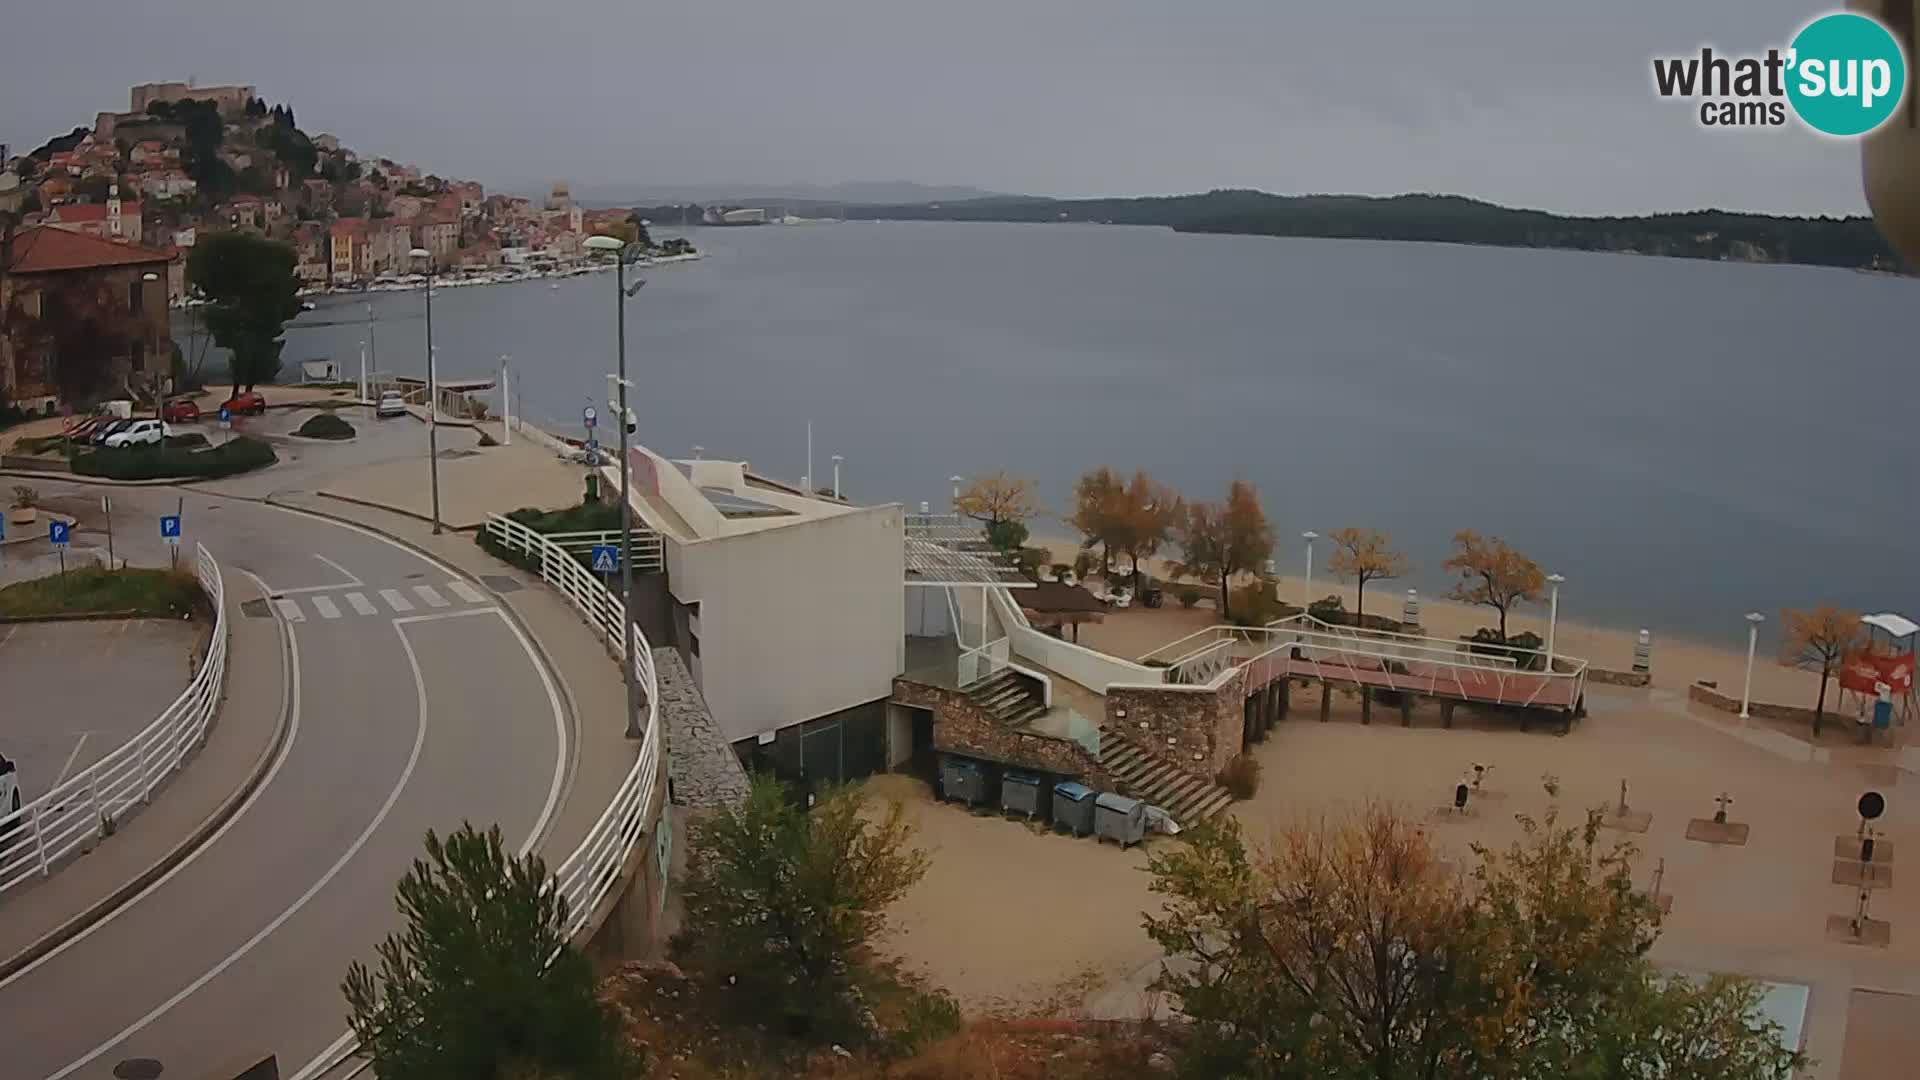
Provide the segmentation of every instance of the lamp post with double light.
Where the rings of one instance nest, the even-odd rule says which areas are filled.
[[[611,254],[616,262],[616,281],[617,373],[615,377],[617,393],[615,405],[620,436],[621,569],[624,673],[626,693],[626,735],[637,739],[645,733],[639,723],[638,690],[633,652],[636,645],[633,623],[633,596],[632,507],[630,485],[629,437],[631,428],[628,395],[630,387],[626,369],[624,304],[646,283],[639,279],[629,290],[624,279],[627,243],[613,236],[597,235],[588,238],[583,245],[589,250]]]
[[[437,467],[437,386],[433,334],[432,305],[434,278],[434,267],[432,253],[423,248],[414,248],[408,253],[411,259],[425,261],[427,280],[425,295],[425,316],[427,387],[427,408],[429,428],[429,448],[432,519],[432,532],[437,535],[442,532]]]

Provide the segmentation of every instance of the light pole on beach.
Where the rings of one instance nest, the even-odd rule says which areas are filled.
[[[1749,644],[1748,648],[1740,718],[1747,719],[1750,714],[1751,680],[1756,649],[1758,627],[1764,620],[1764,615],[1758,612],[1748,612],[1745,617],[1749,624]]]
[[[842,499],[841,488],[841,466],[844,460],[844,456],[839,454],[833,454],[832,459],[834,471],[833,476],[833,495],[836,501]]]
[[[639,739],[645,733],[640,725],[634,651],[636,645],[633,624],[632,533],[633,527],[630,485],[628,379],[626,369],[624,303],[644,285],[644,280],[636,281],[630,290],[625,283],[624,273],[627,260],[625,242],[613,236],[595,235],[584,241],[589,250],[611,253],[616,262],[617,392],[617,420],[620,436],[621,557],[623,644],[623,671],[626,693],[626,736]]]
[[[1320,535],[1315,531],[1309,530],[1300,534],[1306,542],[1306,573],[1303,585],[1303,599],[1302,610],[1304,614],[1310,607],[1311,601],[1313,566],[1313,545]]]
[[[1546,579],[1551,585],[1550,615],[1549,628],[1546,644],[1546,672],[1552,675],[1557,623],[1558,594],[1560,585],[1566,581],[1565,577],[1557,573],[1547,575]]]
[[[952,496],[955,506],[955,512],[958,513],[958,505],[961,494],[961,486],[965,479],[959,475],[955,475],[949,478],[952,485]]]
[[[432,519],[432,531],[436,536],[442,532],[437,470],[437,388],[431,307],[433,292],[434,270],[432,253],[423,248],[414,248],[408,253],[411,259],[425,261],[427,281],[425,292],[425,323],[427,362],[427,406],[429,429],[429,448]]]

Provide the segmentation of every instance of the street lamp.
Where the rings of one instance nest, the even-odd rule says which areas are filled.
[[[1758,626],[1764,621],[1764,615],[1758,612],[1748,612],[1745,617],[1749,624],[1749,642],[1740,716],[1744,720],[1750,717],[1751,680],[1757,641]]]
[[[1567,579],[1558,573],[1548,574],[1546,579],[1552,586],[1550,606],[1550,619],[1546,645],[1546,669],[1548,674],[1552,674],[1557,622],[1557,613],[1559,586]]]
[[[961,486],[964,481],[963,477],[959,475],[950,476],[953,492],[953,499],[955,506],[955,512],[958,513],[958,506],[961,494]]]
[[[156,419],[164,423],[164,403],[163,376],[156,372],[153,384],[155,392],[156,403]],[[160,280],[156,273],[150,271],[141,273],[141,279],[143,283],[156,282]],[[141,298],[143,308],[147,306],[144,287],[143,286]],[[141,312],[134,312],[136,317],[140,317]]]
[[[841,489],[841,466],[844,460],[843,455],[833,454],[832,459],[834,469],[833,480],[833,494],[836,501],[841,500],[842,496]]]
[[[1313,564],[1313,544],[1320,537],[1317,532],[1309,530],[1300,534],[1306,542],[1306,574],[1303,586],[1303,601],[1302,610],[1304,614],[1310,607],[1311,599]]]
[[[645,284],[644,278],[628,288],[623,277],[627,262],[625,242],[613,236],[595,235],[583,242],[587,249],[611,254],[616,262],[617,390],[617,409],[620,438],[621,560],[623,641],[623,671],[626,693],[626,735],[630,738],[640,738],[645,734],[640,725],[634,651],[636,644],[633,626],[632,532],[633,528],[630,486],[628,381],[626,369],[624,303]]]
[[[427,280],[425,303],[425,331],[426,335],[430,476],[432,508],[432,532],[436,535],[441,534],[440,506],[437,471],[437,389],[431,308],[433,290],[434,268],[431,252],[423,248],[412,248],[409,253],[411,259],[425,261]]]

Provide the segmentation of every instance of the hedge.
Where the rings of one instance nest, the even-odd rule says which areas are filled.
[[[351,438],[355,435],[355,430],[350,423],[331,412],[319,412],[303,423],[293,434],[309,438],[339,440]]]
[[[146,446],[82,451],[73,458],[72,467],[75,474],[122,480],[221,478],[277,463],[277,456],[267,443],[250,437],[239,437],[207,450]]]

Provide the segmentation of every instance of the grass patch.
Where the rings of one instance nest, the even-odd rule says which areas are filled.
[[[319,439],[340,440],[352,438],[355,434],[355,430],[351,424],[330,411],[322,411],[311,417],[295,430],[294,434],[303,437]]]
[[[229,476],[274,464],[278,457],[266,442],[247,437],[238,437],[211,449],[196,450],[179,447],[142,447],[88,450],[74,455],[72,466],[75,474],[123,480],[217,478]]]
[[[130,612],[143,616],[176,618],[209,610],[205,596],[193,575],[183,571],[132,568],[112,571],[95,564],[37,579],[19,582],[0,588],[0,616],[36,617],[84,613]]]
[[[542,534],[573,532],[619,530],[621,523],[621,515],[618,506],[595,502],[583,502],[576,506],[554,511],[544,511],[533,508],[523,508],[509,512],[505,517]],[[534,574],[542,572],[540,557],[514,549],[510,550],[497,542],[483,527],[475,533],[476,544],[495,557]],[[574,557],[584,565],[588,565],[588,553],[582,552]],[[618,589],[617,582],[610,587]]]

